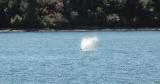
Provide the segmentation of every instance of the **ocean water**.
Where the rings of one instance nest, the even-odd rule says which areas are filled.
[[[0,33],[0,84],[160,84],[160,32],[146,32],[34,32],[12,33]],[[80,43],[81,39],[88,36],[96,36],[99,40],[96,47],[96,51],[84,52],[80,51]]]

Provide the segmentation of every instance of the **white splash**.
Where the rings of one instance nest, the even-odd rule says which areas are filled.
[[[81,39],[81,43],[80,47],[81,51],[92,51],[96,50],[95,46],[98,41],[98,39],[95,35],[94,37],[86,37]]]

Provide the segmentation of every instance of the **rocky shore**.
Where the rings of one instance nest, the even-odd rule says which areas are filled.
[[[160,31],[160,28],[112,28],[114,29],[110,28],[92,28],[94,29],[88,28],[90,29],[71,29],[67,30],[63,29],[62,30],[48,29],[33,30],[16,29],[4,29],[0,30],[0,32],[106,32],[111,31],[109,32],[114,31],[114,32],[127,31]]]

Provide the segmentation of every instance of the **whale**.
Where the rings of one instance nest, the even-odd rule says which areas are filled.
[[[97,41],[98,43],[98,38],[95,36],[91,37],[85,37],[81,39],[80,50],[83,51],[93,51],[97,49],[95,48]]]

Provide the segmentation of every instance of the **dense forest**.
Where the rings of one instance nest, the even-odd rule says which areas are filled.
[[[136,28],[141,27],[160,27],[160,0],[0,0],[0,29],[12,28],[15,29],[32,29],[36,30],[41,29],[72,29],[84,26],[95,27],[93,26],[105,28],[106,27],[116,28],[117,27],[132,27]]]

